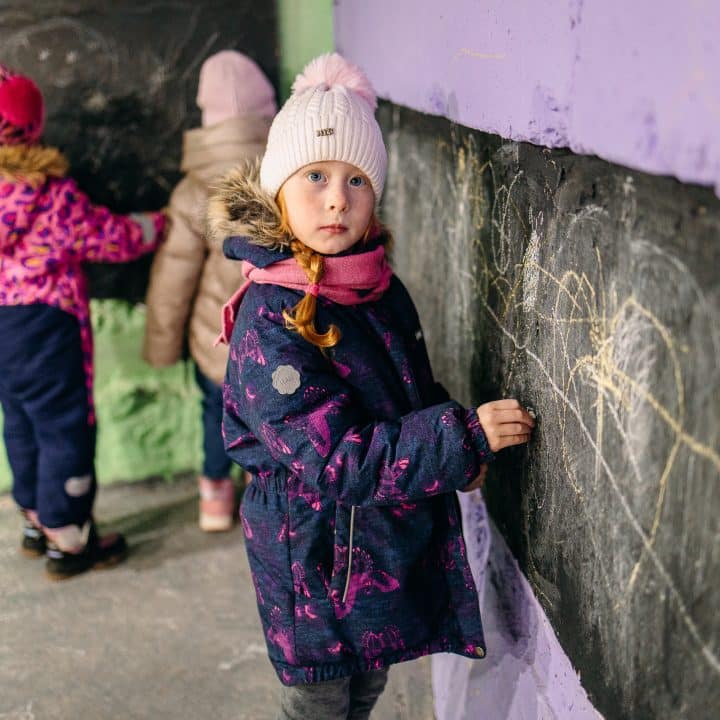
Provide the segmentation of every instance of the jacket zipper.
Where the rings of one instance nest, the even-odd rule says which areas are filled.
[[[348,549],[348,566],[346,580],[342,598],[342,602],[345,603],[349,589],[352,567],[353,534],[354,532],[354,522],[356,506],[351,506],[350,523]]]

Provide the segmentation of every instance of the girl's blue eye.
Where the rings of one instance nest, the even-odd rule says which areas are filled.
[[[366,184],[365,183],[365,179],[361,176],[355,176],[351,178],[350,177],[349,183],[351,186],[356,187],[361,187]]]
[[[310,181],[311,182],[315,183],[319,182],[323,179],[323,175],[321,172],[317,171],[312,171],[307,174],[307,177]]]

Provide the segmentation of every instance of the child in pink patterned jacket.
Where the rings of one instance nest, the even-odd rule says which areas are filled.
[[[38,144],[43,128],[43,97],[33,81],[0,65],[0,338],[0,398],[4,421],[3,434],[13,478],[13,496],[26,519],[21,549],[31,555],[47,555],[46,570],[53,579],[62,579],[94,567],[112,565],[125,557],[125,539],[117,533],[99,537],[91,513],[96,492],[94,464],[96,425],[92,394],[92,341],[87,284],[82,267],[83,262],[126,262],[154,249],[161,239],[166,219],[161,212],[128,216],[114,215],[105,207],[94,206],[67,175],[68,163],[57,149]]]

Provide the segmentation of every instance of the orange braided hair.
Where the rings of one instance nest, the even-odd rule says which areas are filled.
[[[322,349],[336,346],[342,336],[336,325],[331,325],[327,332],[323,334],[319,333],[314,324],[317,305],[317,297],[310,292],[306,292],[303,298],[290,310],[283,311],[286,327],[299,333],[305,340]],[[290,248],[296,261],[305,272],[308,278],[309,284],[318,284],[323,277],[324,269],[324,261],[323,256],[305,245],[299,240],[293,237],[288,218],[287,207],[281,190],[276,198],[281,215],[281,230],[291,237]]]
[[[307,291],[304,297],[289,311],[283,311],[286,327],[297,332],[310,343],[322,349],[333,347],[340,341],[341,333],[338,327],[332,324],[327,332],[322,334],[318,332],[314,324],[317,305],[317,296]],[[289,222],[286,202],[281,188],[276,199],[281,214],[280,229],[291,238],[290,248],[296,261],[305,272],[310,285],[319,284],[324,274],[324,256],[310,248],[294,237]],[[373,213],[367,228],[360,241],[363,244],[385,232],[389,236],[388,232]]]

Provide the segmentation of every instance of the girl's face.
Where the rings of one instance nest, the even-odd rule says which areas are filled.
[[[353,165],[339,161],[323,161],[304,166],[287,179],[282,188],[290,228],[294,236],[308,247],[323,255],[333,255],[349,249],[362,237],[369,225],[375,205],[374,192],[367,177]]]

